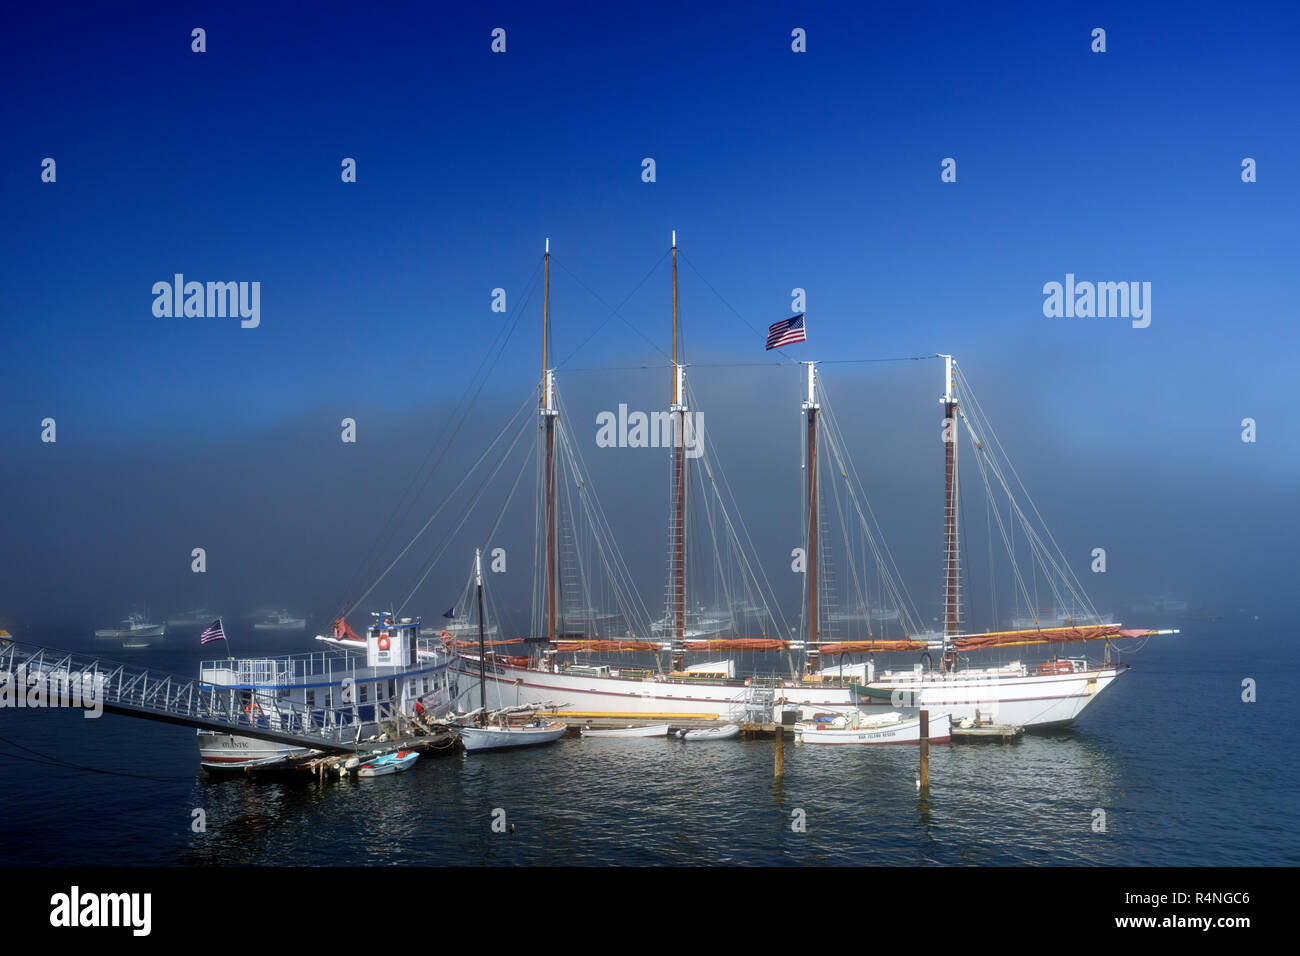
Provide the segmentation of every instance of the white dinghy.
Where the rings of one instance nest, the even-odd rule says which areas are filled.
[[[582,728],[581,733],[583,737],[609,738],[638,738],[667,737],[669,730],[669,725],[664,723],[644,726],[631,725],[621,728],[595,729],[588,727]]]
[[[730,723],[719,727],[688,730],[678,730],[678,736],[682,739],[688,741],[708,741],[732,739],[739,735],[741,729],[738,725]]]

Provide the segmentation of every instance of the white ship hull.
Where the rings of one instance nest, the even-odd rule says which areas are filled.
[[[496,707],[529,704],[562,707],[567,715],[611,718],[693,717],[729,720],[741,710],[750,693],[744,684],[703,681],[677,681],[568,674],[499,665],[487,675],[489,701]],[[1070,674],[1000,676],[972,672],[946,676],[930,673],[918,681],[911,675],[884,675],[870,686],[920,691],[915,706],[929,710],[933,719],[943,713],[955,719],[979,717],[1030,728],[1071,723],[1097,695],[1128,669],[1126,665],[1097,667]],[[787,682],[774,690],[777,696],[806,711],[850,712],[858,708],[849,688]],[[463,660],[459,664],[460,673],[477,681],[477,667]]]

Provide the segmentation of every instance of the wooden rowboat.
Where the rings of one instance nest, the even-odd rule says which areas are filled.
[[[626,727],[605,729],[582,728],[581,735],[586,737],[625,738],[638,738],[661,737],[667,736],[669,729],[669,725],[664,723],[644,726],[630,725]]]

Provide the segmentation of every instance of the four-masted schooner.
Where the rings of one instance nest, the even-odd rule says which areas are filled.
[[[1174,632],[1089,622],[1026,630],[967,633],[962,631],[958,507],[958,421],[972,427],[962,412],[953,357],[944,359],[944,585],[942,631],[890,640],[835,640],[820,629],[818,480],[820,405],[817,362],[806,362],[806,389],[801,408],[806,417],[807,524],[806,599],[802,640],[693,637],[687,598],[687,500],[691,420],[684,358],[679,349],[676,233],[671,244],[673,341],[670,415],[674,436],[670,477],[669,574],[664,618],[652,627],[651,639],[589,639],[557,632],[556,471],[555,438],[560,416],[555,403],[555,370],[549,363],[549,240],[543,315],[543,371],[540,413],[544,427],[545,643],[526,658],[492,655],[484,679],[496,688],[496,699],[563,709],[565,716],[606,720],[732,719],[762,692],[766,701],[782,700],[805,713],[848,712],[873,704],[892,706],[905,697],[911,705],[953,718],[995,718],[1000,722],[1030,727],[1068,724],[1128,668],[1110,659],[1113,641]],[[1049,645],[1056,648],[1099,641],[1106,647],[1104,662],[1058,657],[1032,668],[1018,661],[983,667],[969,663],[968,654],[989,649]],[[782,675],[737,672],[735,655],[768,650],[803,654],[803,670]],[[825,661],[900,652],[918,653],[923,659],[909,669],[878,672],[873,659],[830,665]],[[656,657],[654,668],[621,666],[613,655],[631,653]],[[687,666],[688,653],[729,654],[725,660]],[[478,678],[478,663],[462,658],[461,673]],[[975,448],[983,454],[983,443],[971,432]]]

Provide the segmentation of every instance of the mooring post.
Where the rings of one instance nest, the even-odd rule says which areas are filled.
[[[928,791],[929,785],[929,715],[928,710],[922,709],[920,713],[920,786],[923,791]]]
[[[784,771],[784,733],[783,726],[778,720],[775,724],[775,759],[774,778],[779,779],[783,777]]]

